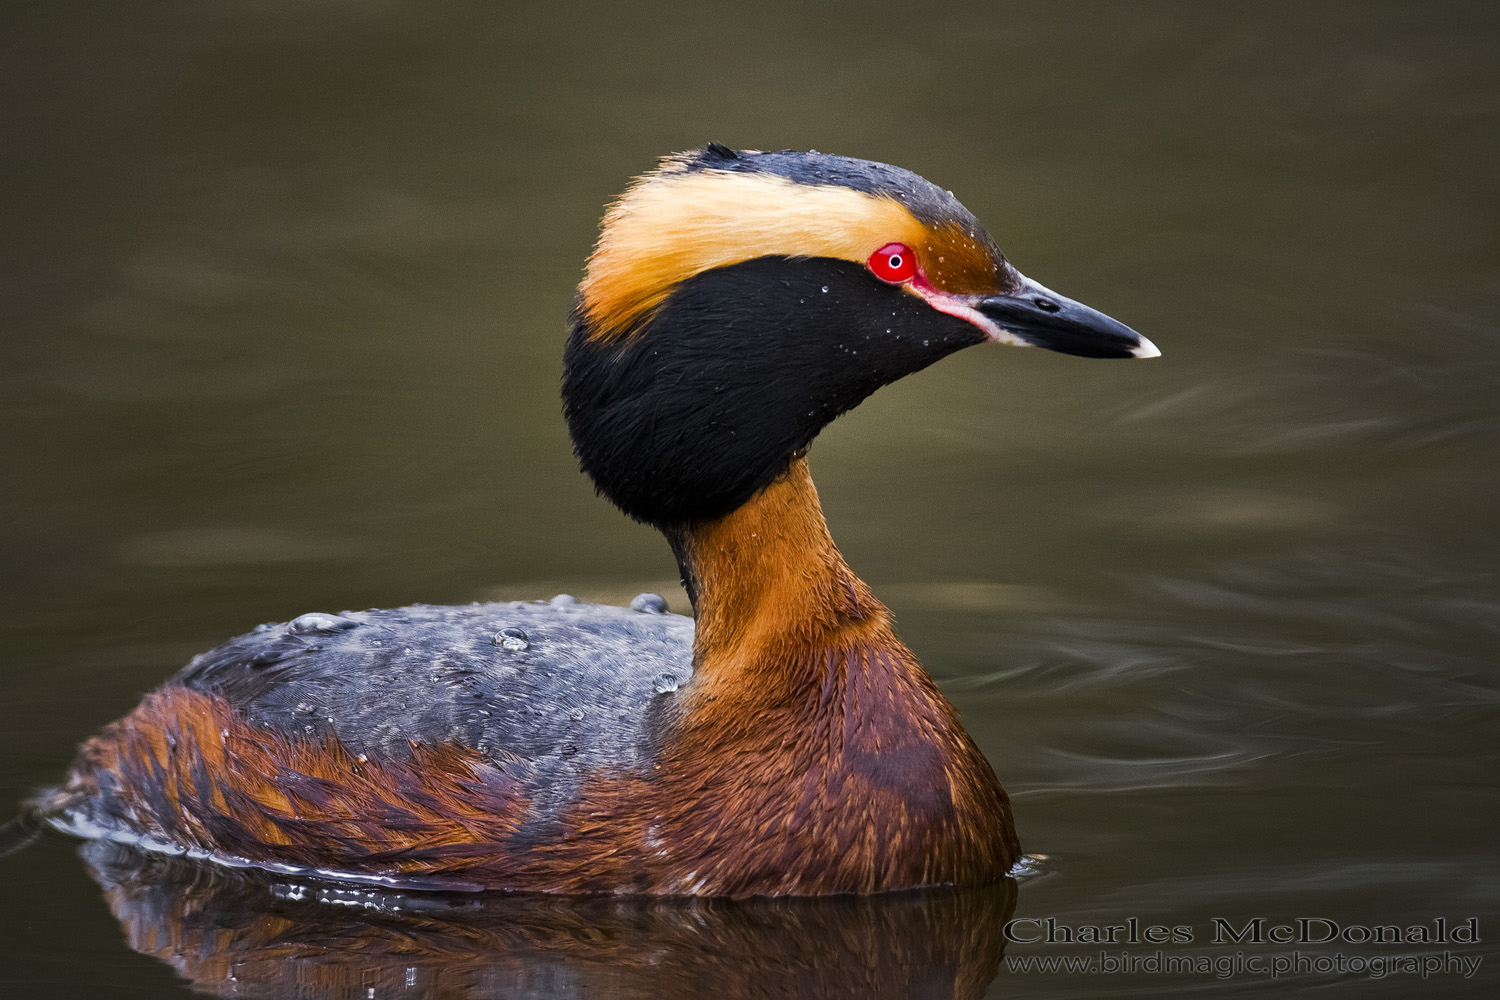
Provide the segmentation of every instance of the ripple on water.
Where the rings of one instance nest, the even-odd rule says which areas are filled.
[[[1353,767],[1417,738],[1436,759],[1440,746],[1476,748],[1500,695],[1492,654],[1497,623],[1491,573],[1435,581],[1420,562],[1381,552],[1302,551],[1222,564],[1200,575],[1135,577],[1113,614],[1010,615],[990,621],[966,620],[947,648],[973,666],[945,685],[960,701],[977,734],[1002,734],[1003,777],[1016,797],[1083,791],[1113,793],[1159,788],[1238,785],[1272,780],[1252,773],[1276,771],[1274,782],[1329,780],[1317,772],[1321,761]]]

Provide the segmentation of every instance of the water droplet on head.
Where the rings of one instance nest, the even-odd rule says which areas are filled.
[[[829,292],[829,286],[825,285],[821,287],[821,292],[825,293]]]
[[[680,680],[677,675],[670,673],[664,672],[657,675],[653,682],[653,688],[659,694],[675,692],[678,688],[680,684]]]
[[[519,652],[528,649],[530,644],[527,635],[523,630],[513,627],[508,627],[498,630],[493,638],[494,644],[510,652]]]
[[[560,594],[553,597],[549,603],[553,606],[568,606],[575,605],[579,603],[576,597],[566,594]]]

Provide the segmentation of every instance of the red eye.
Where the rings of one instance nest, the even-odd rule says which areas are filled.
[[[906,245],[899,243],[889,243],[878,250],[868,259],[868,266],[873,273],[882,280],[892,284],[900,284],[912,279],[918,272],[916,256]]]

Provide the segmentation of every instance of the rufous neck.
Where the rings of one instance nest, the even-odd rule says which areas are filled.
[[[847,649],[853,644],[890,636],[888,612],[848,566],[830,536],[804,456],[794,459],[784,474],[735,511],[721,518],[684,528],[672,538],[693,596],[697,625],[694,648],[694,689],[714,697],[789,690],[809,670],[819,650]]]

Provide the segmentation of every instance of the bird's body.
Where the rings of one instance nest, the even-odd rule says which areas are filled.
[[[832,548],[802,461],[698,541],[704,559],[753,562],[725,578],[737,584],[712,610],[700,599],[704,635],[682,616],[656,613],[648,594],[636,610],[560,601],[307,615],[249,633],[198,657],[128,717],[91,740],[64,796],[71,830],[135,840],[143,830],[157,849],[186,850],[238,864],[267,864],[438,887],[500,887],[539,892],[746,895],[870,892],[899,886],[987,883],[1003,876],[1019,857],[1004,793],[951,706],[891,630],[887,613]],[[819,553],[811,565],[784,555]]]
[[[889,614],[843,560],[827,531],[804,455],[816,431],[882,385],[986,338],[1104,356],[1149,356],[1154,349],[1125,327],[1022,279],[953,196],[897,168],[817,154],[736,152],[714,147],[667,160],[612,207],[584,282],[566,360],[564,403],[583,468],[625,513],[661,528],[674,549],[696,612],[696,624],[643,595],[630,610],[556,601],[304,616],[284,625],[264,626],[199,657],[127,717],[84,744],[66,784],[41,800],[56,826],[244,864],[295,867],[418,884],[572,893],[755,895],[873,892],[927,884],[982,884],[1004,877],[1020,856],[1006,795],[953,709],[893,631]]]

